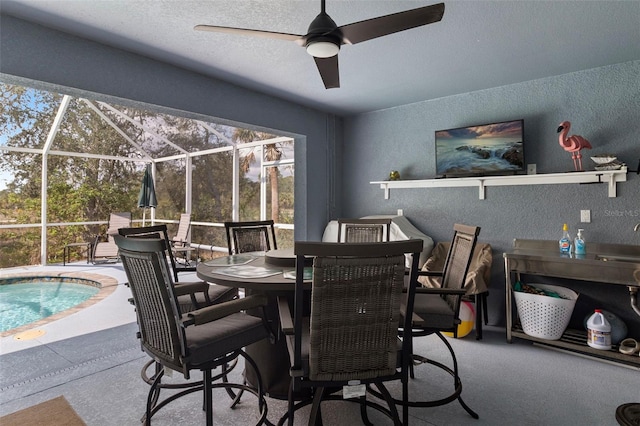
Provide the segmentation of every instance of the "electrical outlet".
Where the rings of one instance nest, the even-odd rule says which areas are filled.
[[[584,223],[590,223],[591,221],[591,214],[590,210],[581,210],[580,212],[581,222]]]
[[[398,209],[397,212],[397,216],[403,216],[403,209]]]
[[[527,167],[527,174],[536,174],[536,164],[528,164]]]

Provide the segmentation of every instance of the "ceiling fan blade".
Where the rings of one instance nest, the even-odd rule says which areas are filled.
[[[334,57],[324,58],[314,57],[314,59],[326,89],[335,88],[340,88],[338,62],[338,55],[332,56]]]
[[[354,44],[413,28],[440,21],[444,13],[445,6],[443,2],[438,4],[427,6],[370,19],[342,26],[338,28],[343,37],[343,44]]]
[[[223,33],[244,35],[262,37],[274,39],[278,39],[298,42],[298,44],[304,44],[305,36],[301,35],[284,33],[266,31],[249,29],[245,29],[229,27],[206,25],[196,25],[193,30],[201,31],[218,32]]]

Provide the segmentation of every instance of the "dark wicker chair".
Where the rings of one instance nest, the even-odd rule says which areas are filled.
[[[232,300],[238,297],[238,293],[237,289],[208,283],[203,281],[187,282],[178,282],[178,273],[183,271],[177,267],[172,250],[167,250],[167,255],[170,261],[173,273],[176,288],[181,288],[181,294],[178,298],[179,307],[182,313],[197,309],[217,303]],[[126,237],[143,237],[160,238],[166,241],[169,241],[166,224],[134,228],[120,228],[119,234]]]
[[[212,284],[203,281],[183,282],[178,282],[178,273],[183,271],[177,268],[178,263],[174,259],[172,250],[167,250],[166,256],[170,261],[175,281],[174,286],[176,290],[178,307],[182,314],[215,304],[232,300],[238,299],[238,290],[235,288]],[[167,242],[167,246],[171,243],[168,236],[167,226],[163,224],[144,227],[130,228],[120,228],[119,234],[126,237],[151,238],[160,238]],[[154,381],[150,377],[157,375],[161,368],[153,359],[143,366],[141,376],[149,385]],[[223,366],[224,374],[222,378],[226,383],[228,375],[237,365],[237,359],[231,363]],[[228,394],[233,399],[232,408],[241,400],[232,389],[227,389]],[[148,373],[153,365],[155,373]],[[191,384],[198,385],[198,381]]]
[[[277,249],[277,243],[275,233],[274,220],[266,220],[264,221],[224,222],[227,239],[227,244],[230,255],[248,252],[265,251]]]
[[[476,340],[482,340],[482,323],[488,324],[488,320],[487,301],[489,293],[489,286],[491,275],[491,267],[493,258],[491,245],[478,242],[475,247],[471,262],[466,277],[465,285],[466,293],[463,300],[469,300],[474,302],[476,310],[475,326]],[[449,253],[451,242],[438,242],[434,248],[430,256],[423,266],[423,271],[443,271],[445,262]],[[419,277],[418,281],[422,286],[436,288],[441,287],[441,276],[427,276]]]
[[[411,324],[411,333],[413,337],[435,334],[442,340],[451,354],[453,367],[451,368],[439,362],[414,354],[410,377],[414,378],[413,363],[426,363],[437,366],[452,375],[454,379],[454,392],[446,398],[430,401],[409,401],[409,407],[430,407],[447,404],[457,399],[462,406],[472,417],[477,419],[478,415],[465,404],[461,397],[462,387],[458,372],[458,364],[453,348],[441,332],[451,332],[457,338],[457,327],[460,323],[459,314],[461,300],[466,292],[464,288],[466,277],[480,230],[479,227],[455,224],[452,242],[444,266],[444,270],[440,272],[420,271],[417,275],[426,276],[442,276],[442,288],[434,288],[418,287],[416,291]],[[408,329],[404,327],[401,334],[406,334]]]
[[[322,399],[342,399],[343,396],[325,395],[325,389],[349,384],[369,387],[374,384],[388,404],[387,408],[363,396],[352,401],[360,403],[363,421],[369,425],[365,408],[372,407],[393,419],[396,425],[401,423],[396,407],[383,381],[402,380],[403,400],[407,398],[408,374],[411,352],[410,338],[399,343],[398,334],[401,299],[406,298],[405,305],[411,311],[414,290],[417,284],[417,264],[422,245],[421,239],[395,242],[365,244],[304,242],[295,242],[296,268],[296,286],[293,317],[286,299],[279,299],[282,328],[286,336],[291,362],[291,380],[288,411],[280,420],[279,424],[293,424],[294,411],[313,402],[309,424],[321,424],[320,403]],[[304,270],[305,258],[314,257],[313,262],[310,317],[304,316]],[[413,257],[409,290],[404,294],[405,256],[408,252]],[[294,404],[294,396],[300,395],[305,388],[314,390],[313,399],[305,398]],[[403,408],[403,420],[408,422],[408,407]]]
[[[358,243],[365,243],[390,241],[390,233],[391,219],[350,219],[340,218],[338,221],[338,233],[337,242]]]
[[[134,300],[142,348],[161,368],[154,377],[149,393],[143,422],[148,426],[153,415],[170,402],[189,393],[204,390],[204,407],[207,425],[213,425],[212,388],[231,388],[250,392],[258,397],[259,417],[257,424],[261,424],[266,420],[267,408],[262,389],[260,374],[254,362],[241,348],[268,337],[269,333],[264,319],[248,315],[240,311],[267,305],[266,297],[255,295],[202,308],[183,315],[178,307],[176,298],[180,294],[173,285],[166,258],[167,245],[164,239],[125,237],[119,235],[115,237]],[[244,385],[225,382],[213,383],[225,373],[213,377],[212,370],[226,365],[241,355],[249,365],[254,368],[258,379],[257,390]],[[162,383],[165,367],[180,372],[189,380],[191,370],[202,370],[203,378],[200,386],[188,385],[182,391],[172,394],[159,402],[160,390],[165,387]]]

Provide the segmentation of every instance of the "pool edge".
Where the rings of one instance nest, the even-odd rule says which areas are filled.
[[[54,271],[38,272],[40,273],[28,272],[3,274],[0,278],[7,279],[25,277],[53,277],[83,279],[100,283],[100,289],[98,293],[80,304],[37,321],[2,332],[0,332],[0,338],[16,335],[32,329],[40,327],[78,312],[103,300],[114,292],[118,285],[118,280],[112,277],[106,275],[84,272]]]

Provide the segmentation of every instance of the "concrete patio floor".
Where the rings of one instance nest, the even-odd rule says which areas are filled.
[[[0,415],[5,415],[58,396],[63,395],[88,425],[137,425],[143,413],[148,387],[140,378],[140,369],[150,358],[141,351],[135,335],[137,328],[133,308],[127,301],[130,295],[121,265],[89,265],[80,263],[65,267],[53,265],[40,269],[52,271],[69,270],[109,275],[117,279],[119,284],[113,293],[98,303],[57,321],[41,326],[46,333],[37,339],[16,342],[11,336],[0,339]],[[480,420],[474,420],[455,402],[439,407],[410,409],[411,425],[616,425],[615,410],[621,404],[640,401],[640,375],[637,370],[549,350],[524,341],[506,342],[503,328],[490,326],[485,329],[483,341],[475,341],[473,334],[461,339],[449,339],[459,359],[465,402],[479,414]],[[185,425],[204,424],[201,393],[196,393],[172,402],[153,418],[153,425]],[[257,405],[254,398],[246,396],[238,408],[229,410],[230,399],[222,390],[214,393],[215,424],[246,425],[255,423]],[[410,382],[410,395],[416,399],[442,397],[451,385],[451,377],[425,365],[416,367],[416,379]],[[361,424],[358,406],[343,402],[330,402],[323,405],[324,425],[344,425]],[[414,340],[416,352],[445,363],[449,362],[442,344],[431,336]],[[269,420],[275,423],[286,410],[286,402],[268,398]],[[296,425],[306,424],[309,409],[303,409],[296,416]],[[0,270],[0,275],[32,271],[33,267]],[[376,424],[391,424],[388,420],[371,411],[370,418]],[[400,395],[399,382],[388,386],[393,395]],[[230,378],[241,380],[239,367]],[[182,381],[180,374],[174,374],[170,381]]]

